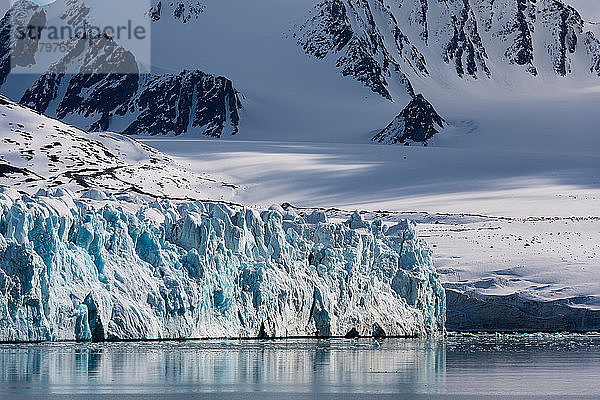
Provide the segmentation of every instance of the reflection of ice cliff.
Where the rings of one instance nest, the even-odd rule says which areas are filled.
[[[430,252],[416,236],[413,224],[405,221],[388,229],[378,222],[368,223],[356,214],[345,224],[327,222],[324,214],[317,212],[305,218],[279,210],[259,211],[210,203],[146,202],[125,196],[119,199],[91,190],[78,199],[62,188],[50,193],[42,191],[32,198],[6,189],[0,195],[0,340],[9,341],[158,339],[163,338],[328,336],[358,335],[371,336],[417,336],[442,331],[445,320],[445,295],[433,266]]]
[[[278,399],[289,393],[302,392],[312,387],[321,388],[342,374],[345,378],[344,389],[369,392],[383,388],[410,390],[439,379],[445,372],[445,347],[441,341],[425,341],[418,339],[385,339],[377,349],[369,339],[349,340],[342,339],[322,340],[297,339],[293,340],[257,341],[204,341],[168,343],[65,345],[58,346],[48,345],[31,346],[25,351],[18,351],[19,347],[6,346],[0,350],[0,365],[7,371],[0,375],[2,384],[12,379],[11,384],[0,385],[0,395],[20,384],[28,385],[28,390],[48,387],[55,388],[60,387],[61,393],[70,393],[73,389],[79,396],[86,396],[86,389],[115,392],[114,388],[126,380],[127,388],[134,391],[139,387],[143,394],[157,392],[152,397],[166,398],[175,397],[184,388],[201,388],[208,392],[215,389],[228,390],[235,388],[249,389],[265,395],[265,399]],[[31,383],[26,380],[33,374],[40,378]],[[313,398],[314,394],[307,394],[298,398]],[[335,399],[344,399],[344,394],[338,394]],[[129,391],[129,395],[138,398],[137,393]]]

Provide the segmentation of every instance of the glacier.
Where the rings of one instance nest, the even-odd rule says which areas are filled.
[[[445,293],[432,263],[431,251],[417,235],[414,224],[406,219],[390,227],[379,221],[364,221],[358,212],[348,220],[331,220],[320,210],[306,216],[277,206],[262,210],[214,202],[157,200],[126,194],[106,193],[93,188],[78,196],[64,188],[41,190],[35,195],[23,194],[7,187],[0,190],[0,342],[153,340],[168,339],[362,336],[426,336],[444,332],[446,308]]]

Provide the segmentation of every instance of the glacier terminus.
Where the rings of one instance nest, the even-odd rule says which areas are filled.
[[[415,226],[406,220],[388,228],[379,221],[367,222],[357,212],[347,221],[328,221],[323,211],[302,216],[277,206],[262,211],[217,203],[195,202],[148,201],[129,195],[113,196],[91,188],[79,197],[66,189],[41,190],[34,196],[20,194],[3,188],[0,197],[0,340],[9,342],[146,340],[152,339],[311,337],[349,336],[425,336],[445,332],[445,294],[432,263],[431,251],[416,235]]]

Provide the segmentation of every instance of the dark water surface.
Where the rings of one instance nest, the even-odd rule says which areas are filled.
[[[26,345],[0,345],[0,399],[270,399],[481,399],[600,399],[600,335],[451,335],[447,338],[433,340],[399,339],[380,340],[378,345],[371,339],[346,340],[210,341],[172,343],[54,344]]]

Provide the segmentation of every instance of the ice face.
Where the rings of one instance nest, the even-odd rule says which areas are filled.
[[[157,201],[147,202],[125,196],[122,200],[93,191],[78,197],[65,190],[42,191],[32,198],[7,190],[0,190],[0,341],[160,339],[239,337],[343,336],[351,333],[366,336],[421,336],[443,331],[445,319],[445,295],[432,264],[430,251],[416,235],[414,225],[407,221],[388,229],[379,222],[363,221],[358,213],[345,223],[327,222],[323,215],[308,215],[307,221],[300,215],[275,209],[263,211],[214,203]]]

